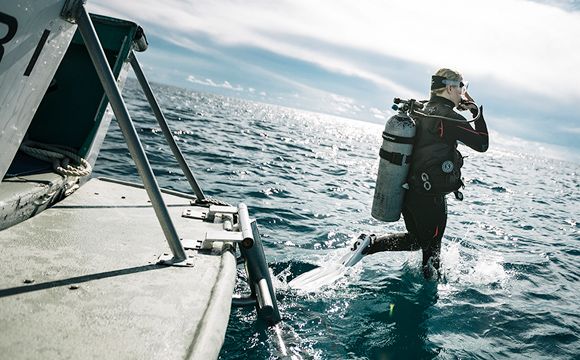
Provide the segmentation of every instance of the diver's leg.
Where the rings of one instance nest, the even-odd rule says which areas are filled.
[[[440,259],[441,241],[433,241],[428,248],[423,249],[422,256],[423,254],[422,264],[422,268],[425,278],[430,278],[434,275],[433,271],[435,271],[436,277],[438,280],[440,277]]]
[[[414,236],[409,233],[397,233],[393,234],[386,234],[376,238],[372,241],[367,250],[362,253],[367,254],[373,254],[378,252],[387,251],[411,251],[420,250],[421,248],[414,238]]]
[[[416,233],[417,225],[417,220],[415,214],[416,210],[412,202],[405,201],[402,211],[406,227],[409,232],[403,233],[385,234],[372,240],[367,250],[363,251],[364,254],[372,254],[384,251],[416,251],[422,249],[417,239]]]
[[[422,264],[424,276],[429,279],[432,275],[432,267],[435,271],[438,280],[440,276],[440,265],[441,241],[446,227],[447,217],[447,209],[445,196],[439,196],[433,198],[430,202],[431,211],[429,219],[432,220],[425,223],[424,231],[422,236],[421,243],[423,254]]]

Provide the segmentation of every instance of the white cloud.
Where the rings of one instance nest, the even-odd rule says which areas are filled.
[[[97,0],[89,2],[89,7],[98,11],[125,17],[134,17],[149,30],[161,35],[172,34],[176,39],[193,33],[204,34],[224,44],[251,46],[312,63],[331,71],[368,80],[403,96],[415,96],[414,91],[394,82],[362,61],[354,61],[348,53],[363,50],[427,66],[433,70],[442,66],[454,67],[462,71],[467,77],[518,88],[559,101],[580,101],[580,73],[577,69],[580,59],[580,12],[568,12],[556,7],[520,0],[490,0],[483,2],[467,2],[459,0],[450,0],[442,2],[413,0],[405,1],[362,1],[330,0],[313,2],[308,0],[252,1],[169,0],[162,2],[155,0],[142,0],[137,8],[130,2],[120,2],[116,0]],[[347,49],[342,56],[323,50],[319,43],[332,44]]]
[[[239,85],[236,85],[235,87],[231,85],[228,81],[224,81],[224,82],[221,86],[227,89],[233,90],[236,91],[242,91],[245,89]]]
[[[220,88],[224,88],[229,90],[238,91],[244,91],[244,88],[239,85],[233,86],[227,81],[224,81],[224,82],[220,84],[216,83],[211,79],[208,78],[203,80],[199,79],[192,75],[187,76],[187,81],[197,84],[213,87]]]
[[[330,93],[330,97],[334,102],[343,104],[344,105],[349,105],[349,106],[355,103],[355,100],[349,97],[347,97],[332,93],[331,95]]]

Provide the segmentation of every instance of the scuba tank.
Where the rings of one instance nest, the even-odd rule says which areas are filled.
[[[415,123],[408,115],[415,108],[421,109],[423,105],[412,99],[407,101],[395,98],[395,104],[404,104],[399,106],[393,104],[393,109],[400,111],[387,120],[383,134],[383,143],[379,151],[380,159],[371,213],[372,217],[378,220],[388,222],[398,221],[401,214],[405,191],[408,187],[406,181],[410,166],[414,138],[416,130]]]

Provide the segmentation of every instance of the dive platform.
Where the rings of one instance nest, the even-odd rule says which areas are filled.
[[[214,359],[218,356],[224,337],[230,312],[230,304],[236,276],[236,260],[231,243],[216,242],[207,250],[186,250],[189,266],[168,266],[158,264],[159,258],[168,252],[164,235],[144,189],[95,178],[90,180],[71,196],[28,220],[0,232],[0,245],[3,260],[0,265],[0,322],[3,334],[0,338],[0,348],[5,358],[40,358],[44,359],[69,358],[171,358]],[[203,239],[207,233],[223,232],[223,224],[183,216],[184,212],[206,214],[209,208],[192,206],[190,198],[164,193],[163,197],[177,229],[184,238]]]

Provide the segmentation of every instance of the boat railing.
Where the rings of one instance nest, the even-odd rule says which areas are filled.
[[[69,21],[76,23],[98,76],[118,123],[131,155],[172,253],[172,258],[163,260],[165,264],[177,266],[193,266],[184,249],[203,249],[204,246],[216,241],[221,241],[238,243],[242,255],[245,260],[251,294],[247,299],[254,300],[258,313],[270,324],[275,324],[281,320],[277,305],[275,294],[256,222],[250,221],[246,204],[241,204],[222,211],[236,213],[238,217],[236,227],[239,236],[226,236],[222,234],[221,238],[207,238],[200,244],[187,244],[187,240],[180,238],[168,211],[159,186],[120,91],[117,85],[90,17],[85,7],[86,0],[69,0],[63,9],[62,16]],[[210,205],[209,214],[212,210],[211,204],[228,205],[219,201],[206,197],[201,189],[173,137],[166,120],[132,49],[129,60],[153,112],[174,155],[196,196],[195,203]],[[138,47],[146,47],[145,39],[138,39]]]
[[[138,172],[141,178],[173,255],[175,262],[185,261],[187,257],[160,191],[160,189],[128,111],[116,83],[89,15],[84,5],[84,1],[77,1],[73,12],[76,16],[77,25],[90,57],[116,118]]]
[[[130,63],[156,118],[161,128],[163,134],[175,158],[188,181],[190,186],[197,198],[198,202],[202,203],[207,199],[195,178],[181,151],[177,145],[163,113],[148,82],[133,50],[130,52],[129,59]]]

